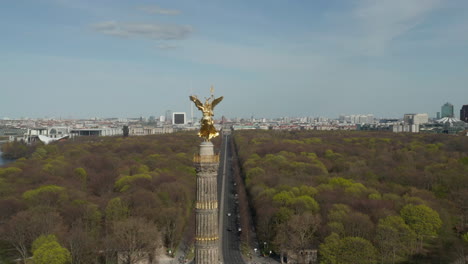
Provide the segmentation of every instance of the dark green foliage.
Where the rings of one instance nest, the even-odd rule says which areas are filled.
[[[128,137],[129,135],[129,127],[126,125],[124,125],[122,131],[123,129],[123,135],[124,137]]]
[[[351,245],[355,243],[369,249],[369,260],[390,263],[420,259],[441,259],[434,256],[447,256],[443,261],[454,261],[457,250],[463,244],[460,233],[468,233],[468,137],[415,134],[401,134],[381,132],[305,131],[236,131],[233,137],[241,169],[254,213],[256,228],[260,241],[267,241],[275,246],[275,251],[279,254],[294,242],[287,239],[288,231],[287,223],[296,215],[305,212],[318,213],[322,220],[313,240],[307,245],[312,248],[320,244],[327,244],[326,237],[333,233],[337,236],[334,240],[330,238],[328,244],[338,243],[334,249],[346,250],[349,246],[341,245],[343,241]],[[337,255],[330,254],[323,263],[348,263],[346,259],[355,257],[350,255],[336,262]],[[303,194],[299,190],[311,188],[310,192]]]
[[[2,152],[2,157],[6,159],[16,159],[26,157],[30,155],[30,154],[34,152],[34,148],[28,148],[28,146],[24,143],[19,141],[16,141],[12,142],[8,142],[1,145]]]

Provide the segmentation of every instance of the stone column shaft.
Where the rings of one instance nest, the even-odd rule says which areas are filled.
[[[195,155],[194,160],[197,173],[197,178],[196,203],[195,207],[196,213],[195,256],[195,264],[214,264],[218,263],[219,257],[218,232],[218,212],[217,189],[217,175],[219,163],[219,156],[214,154],[212,142],[203,142],[200,146],[200,155]]]

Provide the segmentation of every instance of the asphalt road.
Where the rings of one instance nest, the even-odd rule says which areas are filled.
[[[219,235],[220,235],[221,262],[227,264],[245,264],[240,252],[239,225],[238,211],[236,201],[236,196],[233,176],[232,173],[232,156],[230,142],[230,135],[223,133],[223,137],[221,153],[221,160],[219,170],[218,185],[218,193],[220,205],[219,219],[220,227]]]

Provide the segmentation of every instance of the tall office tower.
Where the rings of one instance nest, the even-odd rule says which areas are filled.
[[[172,122],[172,112],[171,110],[167,110],[165,113],[165,122],[169,124],[173,123]]]
[[[454,106],[450,103],[446,102],[441,108],[441,116],[442,118],[446,117],[450,117],[453,118],[454,116]]]
[[[213,145],[210,141],[203,141],[200,146],[200,153],[194,157],[194,162],[197,174],[196,180],[197,184],[196,197],[196,223],[195,246],[195,264],[214,264],[218,263],[219,254],[218,219],[217,183],[217,177],[219,162],[219,155],[214,154]]]
[[[468,123],[468,105],[463,105],[460,111],[460,120],[461,120]]]

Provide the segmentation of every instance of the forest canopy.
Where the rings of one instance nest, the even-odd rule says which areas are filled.
[[[461,259],[467,250],[467,244],[463,237],[468,233],[468,137],[416,134],[400,134],[380,132],[323,131],[235,131],[234,144],[252,208],[259,241],[279,255],[306,249],[318,249],[320,263],[446,263]]]
[[[83,138],[46,145],[40,144],[28,147],[16,142],[5,146],[4,150],[16,159],[20,153],[23,157],[0,169],[0,262],[18,258],[26,259],[32,256],[46,262],[48,253],[53,252],[60,252],[62,259],[70,259],[72,263],[95,263],[115,260],[117,252],[128,252],[135,250],[142,252],[152,252],[161,246],[172,250],[178,245],[187,226],[191,215],[195,196],[195,171],[192,160],[200,141],[194,133],[176,133],[172,134],[139,137],[101,137]],[[140,245],[129,244],[132,233],[139,236]],[[46,238],[50,240],[42,246],[31,248]],[[129,254],[120,258],[132,258],[135,254]]]

